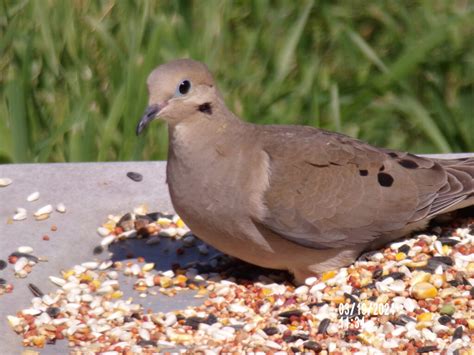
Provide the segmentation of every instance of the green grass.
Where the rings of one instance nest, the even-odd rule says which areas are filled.
[[[42,162],[165,159],[167,147],[167,132],[164,124],[152,124],[146,137],[135,137],[134,128],[147,103],[146,76],[156,65],[175,58],[190,57],[206,62],[214,74],[230,108],[247,120],[258,123],[305,124],[343,132],[378,145],[420,153],[462,151],[474,151],[474,5],[470,0],[380,1],[242,1],[125,1],[0,0],[0,162]]]

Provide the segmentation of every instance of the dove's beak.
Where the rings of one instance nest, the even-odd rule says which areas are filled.
[[[136,134],[139,135],[152,120],[155,119],[164,105],[153,104],[153,105],[148,106],[144,114],[140,120],[136,128]]]

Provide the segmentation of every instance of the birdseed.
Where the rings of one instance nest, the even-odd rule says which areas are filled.
[[[423,353],[435,352],[469,354],[474,344],[474,234],[469,228],[474,219],[469,219],[448,227],[441,238],[434,234],[421,234],[367,255],[352,265],[309,278],[300,286],[293,285],[285,273],[276,272],[256,273],[252,267],[225,256],[214,258],[207,263],[196,263],[166,271],[155,270],[155,265],[140,258],[136,262],[88,261],[64,271],[58,276],[50,276],[51,282],[59,288],[50,294],[41,295],[40,289],[29,287],[35,294],[31,307],[6,318],[12,329],[23,337],[24,346],[43,347],[58,340],[66,339],[73,352],[82,353],[134,354],[173,351],[192,353],[209,351],[213,353],[289,353],[308,352],[348,354]],[[125,239],[145,238],[149,241],[165,237],[177,240],[175,249],[196,248],[200,253],[205,244],[199,244],[179,217],[160,213],[147,214],[144,208],[138,208],[132,213],[121,216],[111,216],[100,228],[101,248]],[[203,305],[165,313],[146,311],[139,302],[141,297],[151,297],[158,292],[171,297],[185,290],[195,291],[195,297],[203,297]],[[118,279],[119,273],[132,280],[134,289],[139,292],[138,300],[124,299]],[[13,253],[17,263],[29,254]]]

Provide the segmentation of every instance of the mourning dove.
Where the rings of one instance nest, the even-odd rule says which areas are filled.
[[[167,169],[167,183],[174,208],[196,235],[206,242],[225,253],[263,267],[289,270],[299,282],[312,275],[344,266],[354,261],[361,252],[377,247],[417,229],[424,228],[434,216],[474,204],[474,158],[443,160],[431,159],[392,150],[375,147],[345,135],[305,126],[275,125],[258,125],[244,122],[227,108],[210,72],[204,64],[188,59],[180,59],[159,66],[148,76],[149,105],[137,128],[138,135],[150,121],[159,118],[167,122],[169,131],[169,147]]]

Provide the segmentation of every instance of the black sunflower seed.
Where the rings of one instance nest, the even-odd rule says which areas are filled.
[[[454,341],[458,339],[461,339],[463,335],[463,328],[462,326],[458,326],[455,330],[453,334],[452,340]]]
[[[104,250],[104,248],[103,247],[99,245],[100,246],[96,246],[93,250],[93,254],[95,255],[98,255],[102,253]]]
[[[330,319],[326,318],[327,319],[324,319],[320,322],[317,333],[320,334],[325,334],[330,323]]]
[[[60,313],[60,308],[56,307],[48,307],[46,311],[49,316],[53,318],[56,318]]]
[[[302,311],[298,310],[291,310],[283,312],[278,315],[279,317],[288,318],[292,317],[293,316],[300,317],[302,315]]]
[[[2,270],[6,268],[7,266],[7,265],[6,261],[2,260],[0,260],[0,270]]]
[[[437,240],[443,244],[443,245],[454,246],[459,243],[459,241],[451,238],[443,237],[441,238],[440,238]]]
[[[447,324],[447,323],[451,322],[452,318],[448,315],[444,315],[438,318],[438,322],[443,325]]]
[[[43,297],[44,295],[44,293],[35,285],[31,283],[29,283],[28,286],[29,289],[35,297]]]
[[[318,353],[322,351],[322,346],[318,343],[315,341],[309,340],[311,341],[305,341],[307,342],[303,343],[303,347],[306,349],[314,351],[316,353]]]
[[[403,244],[402,246],[398,248],[398,252],[402,252],[406,254],[410,251],[410,246],[407,244]]]
[[[278,328],[274,327],[266,327],[262,329],[264,330],[263,331],[269,336],[275,335],[275,334],[279,333]]]
[[[417,353],[427,353],[429,352],[438,350],[438,347],[435,345],[430,345],[428,346],[424,346],[417,349]]]
[[[132,180],[136,182],[138,182],[142,181],[143,177],[142,175],[136,172],[128,172],[126,175]]]

